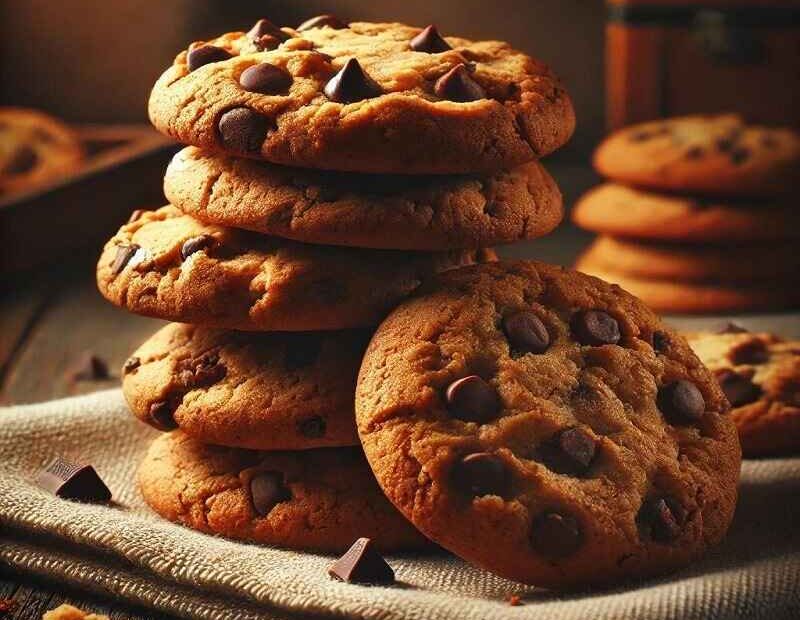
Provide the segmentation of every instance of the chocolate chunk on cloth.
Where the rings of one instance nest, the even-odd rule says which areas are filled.
[[[359,538],[343,556],[328,569],[328,573],[332,578],[342,581],[354,583],[379,584],[386,584],[393,583],[395,578],[393,569],[375,549],[369,538]]]
[[[103,503],[111,500],[112,493],[91,465],[71,462],[61,457],[57,457],[40,473],[37,479],[37,484],[51,493],[61,498],[90,503]]]

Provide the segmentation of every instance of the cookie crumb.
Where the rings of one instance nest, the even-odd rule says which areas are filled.
[[[508,596],[507,601],[510,606],[522,606],[522,601],[520,596],[515,594],[513,594]]]
[[[63,604],[52,610],[48,611],[43,615],[42,620],[109,620],[109,616],[98,614],[88,613],[68,604]]]

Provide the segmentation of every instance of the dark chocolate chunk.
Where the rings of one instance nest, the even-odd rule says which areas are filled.
[[[39,160],[37,152],[31,147],[27,145],[21,145],[14,151],[1,172],[11,175],[17,175],[29,172],[34,168]]]
[[[579,427],[572,427],[559,432],[548,442],[541,449],[543,459],[546,465],[555,472],[579,477],[587,472],[595,456],[596,450],[596,440],[586,431]]]
[[[383,584],[393,583],[395,578],[393,569],[378,552],[369,538],[358,538],[345,554],[329,567],[328,574],[333,578],[341,581],[354,583]]]
[[[347,28],[347,24],[332,14],[322,14],[309,19],[300,24],[296,29],[299,32],[316,28],[328,27],[334,29],[342,29]]]
[[[301,435],[308,438],[319,438],[324,436],[326,431],[326,423],[325,419],[319,416],[313,416],[304,420],[303,420],[298,423],[298,428]]]
[[[262,51],[276,48],[283,42],[293,38],[288,34],[284,32],[267,19],[259,19],[247,34],[247,36],[253,43],[259,51]]]
[[[723,392],[730,403],[734,407],[739,407],[754,402],[761,396],[762,392],[760,387],[753,383],[751,379],[731,369],[722,369],[714,373],[717,379]]]
[[[518,354],[535,353],[539,354],[545,352],[550,344],[550,336],[544,324],[536,314],[530,311],[521,311],[508,316],[503,319],[503,328],[512,351]]]
[[[618,321],[602,310],[585,310],[577,313],[573,316],[570,323],[573,334],[581,344],[595,346],[618,343],[621,337]]]
[[[206,234],[196,236],[185,240],[181,247],[181,256],[184,260],[196,252],[207,249],[213,246],[215,242],[215,240],[213,236]]]
[[[187,389],[192,389],[200,387],[207,387],[216,383],[226,376],[227,372],[226,366],[221,362],[217,353],[211,352],[207,352],[197,357],[182,361],[178,367],[180,383]]]
[[[117,247],[117,252],[111,267],[111,273],[115,276],[122,272],[133,257],[140,248],[141,247],[135,244],[128,245],[121,245]]]
[[[496,495],[503,496],[508,493],[511,481],[509,473],[503,460],[496,455],[486,452],[479,452],[465,456],[453,466],[452,479],[455,486],[465,494],[471,496]]]
[[[107,363],[102,358],[91,352],[88,351],[81,354],[75,363],[70,373],[70,379],[78,381],[92,381],[108,379],[110,377]]]
[[[229,59],[233,56],[227,50],[213,45],[203,45],[190,50],[187,55],[187,63],[189,71],[193,71],[207,64],[224,61]]]
[[[465,64],[459,64],[446,73],[437,80],[434,86],[434,93],[438,96],[444,99],[456,102],[468,102],[486,98],[487,96],[483,88],[471,77],[470,72]]]
[[[152,424],[160,430],[165,431],[174,430],[178,426],[174,418],[174,405],[170,402],[165,400],[155,402],[150,405],[148,413]]]
[[[365,73],[357,59],[351,57],[341,70],[328,81],[324,88],[324,93],[328,99],[341,103],[350,103],[379,96],[383,93],[381,87]]]
[[[495,418],[500,410],[501,404],[495,389],[480,377],[476,375],[471,375],[458,380],[450,384],[446,391],[446,402],[449,413],[454,417],[462,420],[481,423],[487,422]]]
[[[644,527],[654,541],[662,543],[666,543],[676,539],[680,535],[685,515],[679,504],[670,498],[658,497],[646,500],[640,509],[637,519],[640,525]]]
[[[126,375],[130,373],[139,368],[141,364],[140,358],[136,356],[131,356],[124,362],[122,370],[122,374]]]
[[[227,111],[220,116],[218,127],[223,145],[227,148],[242,153],[255,152],[259,151],[268,131],[268,119],[249,108],[239,107]]]
[[[657,401],[658,407],[670,423],[678,425],[691,423],[700,419],[705,411],[705,402],[702,394],[695,384],[686,380],[676,380],[662,387],[658,392]]]
[[[62,498],[84,502],[100,503],[110,501],[112,496],[111,492],[92,466],[74,463],[58,456],[40,473],[37,479],[38,485],[57,496]]]
[[[253,507],[258,515],[263,516],[267,516],[272,509],[279,503],[290,500],[292,496],[290,490],[283,484],[283,476],[280,472],[272,471],[264,471],[256,474],[250,481],[250,489]]]
[[[435,25],[429,25],[413,38],[412,38],[409,44],[412,50],[420,52],[433,53],[440,53],[453,49],[440,35]]]
[[[653,348],[656,353],[663,353],[669,348],[670,344],[670,340],[669,336],[666,332],[660,331],[655,331],[652,336],[653,340]]]
[[[275,94],[284,93],[293,82],[293,78],[291,74],[283,68],[265,62],[250,66],[241,73],[239,80],[241,87],[250,92],[255,92],[263,94]]]
[[[576,519],[568,515],[563,515],[556,512],[545,512],[537,517],[532,524],[530,538],[531,547],[537,552],[550,559],[557,559],[566,557],[577,551],[581,544],[582,540],[581,530]]]

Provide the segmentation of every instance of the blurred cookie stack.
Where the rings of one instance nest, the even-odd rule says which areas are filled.
[[[590,191],[577,204],[572,217],[579,226],[601,234],[575,264],[577,269],[623,286],[660,312],[705,313],[776,309],[800,305],[800,289],[794,284],[800,261],[795,245],[800,236],[800,216],[793,201],[800,172],[800,139],[793,130],[750,126],[734,115],[672,118],[633,126],[611,135],[596,149],[594,167],[610,181]]]
[[[562,219],[561,192],[537,159],[564,144],[574,129],[574,116],[569,98],[547,67],[499,42],[476,42],[440,36],[434,27],[422,29],[396,24],[345,23],[325,14],[294,28],[278,28],[263,18],[248,32],[230,33],[182,52],[153,88],[149,114],[156,128],[190,146],[178,153],[165,174],[165,192],[171,204],[153,212],[136,212],[106,245],[97,268],[98,285],[105,298],[129,311],[172,321],[133,354],[123,368],[123,390],[135,416],[166,433],[154,442],[139,472],[144,499],[163,517],[212,533],[291,548],[338,551],[365,535],[385,550],[421,547],[427,542],[383,497],[362,454],[354,418],[355,381],[372,328],[398,303],[438,271],[494,259],[490,246],[538,237],[552,231]]]

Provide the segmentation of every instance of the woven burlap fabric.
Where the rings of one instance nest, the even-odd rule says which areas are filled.
[[[800,617],[800,459],[766,460],[744,464],[740,503],[734,524],[726,542],[698,564],[670,577],[616,590],[560,596],[500,579],[447,555],[389,557],[400,583],[394,587],[365,587],[332,581],[325,572],[332,558],[236,543],[200,534],[160,520],[143,505],[135,486],[135,469],[154,432],[132,418],[126,409],[119,390],[83,397],[0,410],[0,562],[13,570],[39,575],[186,617],[229,618],[359,617],[378,619],[462,620],[509,619],[654,619],[765,618],[776,620]],[[55,453],[90,460],[115,493],[112,507],[77,504],[49,496],[30,481]],[[505,599],[512,593],[522,596],[523,606],[510,607]]]

